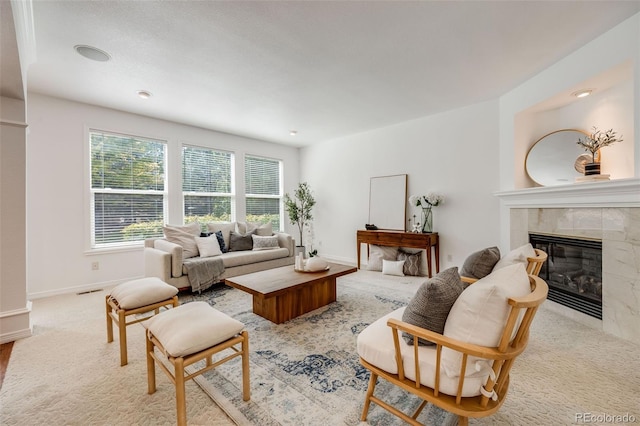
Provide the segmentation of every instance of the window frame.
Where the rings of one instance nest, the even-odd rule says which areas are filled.
[[[230,216],[229,221],[235,221],[236,211],[236,189],[235,168],[236,154],[232,151],[194,144],[183,143],[180,147],[180,185],[179,185],[181,196],[181,211],[183,224],[185,223],[187,216],[185,213],[186,204],[185,199],[186,195],[195,196],[220,197],[229,197],[230,201]],[[218,192],[209,192],[187,191],[184,190],[184,150],[189,148],[210,151],[229,155],[230,169],[229,167],[230,193]]]
[[[95,194],[151,195],[162,195],[162,223],[166,223],[168,208],[168,189],[169,185],[168,158],[169,145],[167,140],[163,138],[150,136],[142,136],[133,132],[125,132],[108,130],[100,126],[85,126],[84,146],[85,150],[85,182],[87,186],[87,200],[84,206],[88,206],[86,220],[88,230],[87,247],[86,253],[95,254],[103,252],[137,250],[144,245],[144,239],[129,241],[120,241],[104,243],[96,243],[96,222],[95,211],[96,203]],[[92,137],[95,133],[110,136],[129,138],[163,144],[163,190],[146,190],[116,189],[108,188],[100,189],[93,188],[92,175]]]
[[[283,181],[284,177],[284,162],[282,159],[254,154],[245,154],[243,164],[245,173],[244,180],[244,201],[245,219],[248,214],[247,209],[247,201],[252,198],[273,199],[278,199],[279,219],[279,226],[277,231],[274,229],[275,232],[284,232],[284,217],[285,213],[284,208],[284,185]],[[252,158],[273,161],[278,163],[278,195],[270,194],[254,194],[248,192],[246,175],[247,171],[247,158]]]

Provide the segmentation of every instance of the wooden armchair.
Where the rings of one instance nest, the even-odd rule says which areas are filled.
[[[526,267],[526,272],[530,275],[538,276],[542,267],[544,263],[548,257],[547,253],[539,249],[534,249],[536,256],[527,258],[528,263]],[[477,281],[476,278],[461,276],[461,280],[467,284],[471,284]]]
[[[361,363],[371,374],[361,419],[366,421],[371,401],[410,424],[419,425],[417,418],[428,402],[458,416],[460,425],[467,425],[469,417],[477,418],[488,416],[496,412],[504,402],[509,386],[509,374],[516,358],[523,352],[528,343],[529,329],[538,308],[546,298],[548,290],[547,284],[538,276],[528,275],[530,293],[520,297],[502,299],[506,316],[503,331],[499,332],[501,325],[497,326],[499,342],[494,348],[458,340],[447,336],[448,329],[455,307],[450,312],[443,335],[401,321],[403,307],[374,322],[358,336],[358,351]],[[411,417],[373,394],[378,378],[384,379],[421,399],[422,403]],[[435,346],[420,346],[416,344],[419,337],[435,343]],[[407,344],[401,336],[403,331],[413,336],[413,344]],[[370,349],[374,346],[384,347],[373,355]],[[526,286],[526,278],[522,277],[521,285]],[[476,286],[464,290],[463,294]]]

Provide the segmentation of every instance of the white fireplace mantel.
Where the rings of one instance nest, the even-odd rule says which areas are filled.
[[[502,200],[505,206],[513,208],[554,208],[591,207],[640,207],[640,178],[635,178],[596,182],[580,183],[543,187],[538,187],[496,192],[493,194]]]

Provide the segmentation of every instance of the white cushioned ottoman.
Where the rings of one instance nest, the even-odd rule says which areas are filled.
[[[127,349],[126,326],[147,320],[149,316],[141,316],[128,322],[127,317],[150,312],[158,314],[161,308],[178,306],[178,289],[155,277],[149,277],[125,282],[113,288],[106,298],[107,343],[113,342],[113,323],[117,324],[119,331],[121,366],[128,364]]]
[[[168,354],[174,357],[183,357],[204,350],[227,340],[240,333],[244,328],[244,324],[215,309],[205,302],[199,301],[184,304],[155,316],[144,325],[160,342]]]
[[[249,337],[243,323],[234,319],[212,307],[207,302],[190,302],[157,315],[144,324],[147,329],[146,349],[147,357],[148,393],[152,394],[156,391],[155,372],[155,362],[159,364],[175,385],[176,393],[177,422],[179,426],[187,425],[186,408],[185,382],[238,356],[242,357],[242,378],[243,400],[247,402],[250,398],[249,356]],[[196,371],[191,371],[185,376],[185,368],[206,359],[206,364]],[[213,355],[226,351],[228,355],[214,359]],[[168,361],[173,367],[173,371],[163,365]]]
[[[160,301],[169,299],[178,293],[178,289],[168,284],[156,277],[148,277],[125,282],[113,288],[110,294],[111,298],[116,300],[118,305],[123,309],[133,309],[152,304]]]

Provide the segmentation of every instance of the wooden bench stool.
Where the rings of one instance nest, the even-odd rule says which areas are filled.
[[[186,407],[185,382],[238,356],[242,357],[243,400],[247,402],[250,398],[249,360],[249,342],[248,333],[244,328],[244,324],[215,309],[205,302],[190,302],[155,316],[143,324],[147,329],[146,351],[147,357],[148,393],[152,394],[156,391],[155,372],[155,362],[165,372],[175,386],[178,425],[186,425]],[[199,370],[185,376],[184,368],[206,358],[206,364]],[[222,358],[213,362],[213,355],[229,348],[233,353],[227,354]],[[173,365],[173,371],[168,367]]]
[[[149,315],[127,322],[127,316],[146,313],[153,311],[157,315],[161,307],[178,306],[177,288],[166,283],[156,277],[149,277],[125,282],[113,288],[106,299],[107,343],[113,342],[113,322],[117,325],[119,329],[120,352],[121,366],[128,364],[127,352],[126,326],[134,324],[149,319]]]

